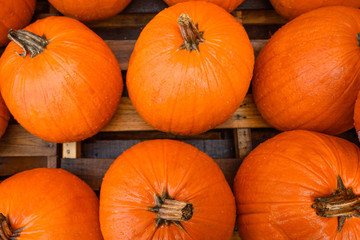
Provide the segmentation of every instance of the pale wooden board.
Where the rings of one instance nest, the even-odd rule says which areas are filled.
[[[111,121],[101,130],[102,132],[121,131],[135,131],[154,130],[154,128],[148,125],[138,114],[132,105],[130,99],[123,97]],[[242,128],[265,128],[270,126],[261,116],[257,109],[252,97],[249,93],[245,98],[242,104],[230,118],[224,123],[215,128],[221,129]]]
[[[27,131],[19,125],[15,124],[8,125],[8,127],[4,135],[0,140],[0,157],[31,156],[56,156],[57,152],[57,144],[45,141],[33,135]]]

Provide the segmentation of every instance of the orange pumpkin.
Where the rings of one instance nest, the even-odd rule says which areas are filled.
[[[88,1],[90,0],[48,0],[58,11],[67,16],[75,18],[81,21],[91,21],[102,20],[110,17],[115,15],[124,10],[127,5],[132,1],[130,0],[108,0],[104,1],[94,0]]]
[[[10,119],[10,115],[9,111],[6,106],[2,97],[0,95],[0,137],[4,134],[8,125],[9,119]]]
[[[343,139],[319,133],[301,130],[282,133],[260,145],[249,154],[241,165],[235,179],[234,186],[238,216],[238,229],[242,239],[250,240],[254,239],[281,240],[300,239],[304,240],[325,239],[340,239],[347,240],[360,238],[360,220],[358,210],[360,202],[360,150],[356,145]]]
[[[355,128],[358,135],[360,141],[360,92],[359,92],[355,105],[354,116]]]
[[[11,29],[20,29],[26,26],[30,21],[34,13],[36,4],[36,0],[0,0],[0,47],[6,45],[9,41],[7,37],[8,31]]]
[[[99,213],[98,200],[95,194],[89,186],[73,174],[61,169],[51,169],[42,168],[21,172],[11,177],[0,183],[0,239],[5,240],[17,239],[22,240],[47,239],[56,240],[82,239],[91,240],[99,240],[103,239],[101,234],[98,213]]]
[[[208,130],[227,120],[239,106],[247,92],[251,80],[254,60],[253,48],[243,27],[236,19],[223,9],[213,4],[206,2],[196,1],[177,4],[164,10],[154,17],[141,33],[130,59],[126,82],[130,98],[134,107],[143,119],[152,126],[162,131],[185,135],[194,135]]]
[[[360,33],[360,9],[338,6],[318,9],[304,14],[288,23],[275,33],[260,53],[255,64],[253,84],[253,96],[259,110],[266,121],[279,130],[286,130],[303,129],[317,131],[332,134],[338,134],[353,128],[354,105],[357,93],[360,89],[360,53],[359,49]]]
[[[244,0],[205,0],[205,1],[213,3],[221,7],[230,12],[236,9]],[[171,6],[181,2],[195,1],[199,1],[197,0],[163,0],[170,6]]]
[[[277,12],[285,18],[290,20],[306,12],[319,8],[329,6],[335,6],[340,5],[358,8],[360,7],[360,1],[358,0],[325,0],[327,1],[321,0],[290,0],[292,1],[286,0],[270,0],[271,3]]]
[[[119,239],[123,240],[144,239],[156,239],[169,240],[176,239],[189,240],[193,239],[200,240],[229,240],[233,232],[235,221],[235,202],[232,192],[219,167],[209,156],[188,144],[172,140],[152,140],[137,144],[118,157],[105,175],[101,188],[100,199],[100,225],[105,240]]]
[[[14,117],[23,127],[33,134],[48,141],[61,142],[80,141],[97,133],[110,120],[118,105],[121,96],[123,84],[119,64],[110,49],[102,39],[77,20],[64,17],[51,17],[37,21],[24,29],[31,32],[15,31],[11,33],[12,38],[17,42],[26,40],[23,44],[30,53],[25,56],[25,52],[14,42],[10,43],[0,59],[0,66],[1,92],[7,106]]]

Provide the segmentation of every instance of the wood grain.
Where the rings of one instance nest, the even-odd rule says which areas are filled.
[[[4,156],[5,157],[26,156],[30,157],[31,156],[56,156],[57,152],[57,144],[45,141],[31,134],[19,125],[9,125],[4,135],[0,140],[0,157]]]
[[[130,99],[123,97],[111,121],[101,130],[102,132],[121,131],[137,131],[154,130],[154,128],[148,125],[138,114],[132,105]],[[216,127],[218,129],[245,128],[265,128],[269,126],[261,116],[257,109],[252,97],[252,95],[248,94],[241,105],[231,117],[224,123]]]
[[[10,176],[19,172],[35,168],[40,168],[49,166],[48,165],[47,158],[45,157],[0,157],[0,179],[4,179]]]

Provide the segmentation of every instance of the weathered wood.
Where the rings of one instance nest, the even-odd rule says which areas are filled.
[[[0,157],[5,156],[5,157],[22,156],[55,156],[57,152],[57,144],[45,141],[31,134],[19,125],[9,125],[4,136],[0,140]]]
[[[102,180],[106,172],[112,163],[113,163],[114,159],[88,158],[78,158],[76,159],[61,159],[61,168],[73,173],[85,181],[91,188],[95,190],[99,190],[101,186]],[[232,186],[234,177],[236,173],[239,166],[239,162],[235,159],[214,159],[219,166],[223,172],[230,186]]]
[[[241,240],[240,236],[239,236],[238,232],[234,232],[232,237],[231,240]]]
[[[81,142],[68,142],[70,143],[65,143],[63,144],[62,155],[63,158],[80,158],[81,156]]]
[[[47,157],[47,166],[45,167],[50,168],[58,168],[60,167],[60,163],[59,158],[58,156],[51,156]]]
[[[236,157],[242,162],[243,159],[251,152],[252,148],[251,129],[249,128],[240,128],[238,129],[234,129],[234,137],[235,143]]]
[[[82,147],[83,158],[116,158],[120,155],[125,151],[136,144],[141,142],[145,140],[137,140],[129,139],[127,140],[104,140],[87,143],[84,143]],[[233,139],[208,140],[204,139],[193,139],[189,140],[181,140],[195,147],[204,152],[213,158],[235,158],[235,152]]]
[[[122,98],[117,110],[112,119],[101,131],[105,132],[112,131],[139,131],[154,130],[154,128],[148,125],[138,114],[132,105],[129,98]],[[245,98],[242,104],[230,118],[224,123],[216,127],[218,129],[245,128],[262,128],[269,127],[268,123],[265,122],[258,111],[254,102],[250,94],[245,97]]]
[[[46,157],[0,157],[0,179],[4,179],[16,173],[27,170],[37,168],[47,167],[48,166],[48,162]]]

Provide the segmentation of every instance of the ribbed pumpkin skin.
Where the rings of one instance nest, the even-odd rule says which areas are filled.
[[[141,33],[131,57],[127,74],[127,87],[132,104],[143,119],[149,124],[162,131],[185,135],[194,135],[208,130],[227,120],[240,105],[247,92],[252,76],[254,57],[253,49],[246,33],[241,24],[225,10],[211,3],[197,1],[177,4],[164,10],[154,17]],[[176,19],[183,13],[188,14],[195,24],[198,23],[199,31],[204,31],[205,42],[199,44],[199,52],[183,50],[178,50],[184,42]]]
[[[205,1],[213,3],[223,8],[229,12],[230,12],[236,9],[244,0],[205,0]],[[181,2],[193,1],[191,0],[163,0],[170,6],[174,5]]]
[[[42,168],[21,172],[7,179],[0,184],[0,213],[9,217],[10,225],[15,229],[24,227],[18,240],[66,240],[75,239],[98,240],[103,239],[101,234],[98,215],[99,211],[98,204],[98,199],[90,187],[84,182],[74,175],[61,169],[51,169]]]
[[[360,141],[360,92],[359,92],[355,105],[354,116],[355,128],[358,135]]]
[[[342,179],[345,187],[352,187],[355,194],[360,194],[360,151],[356,145],[343,139],[314,132],[297,130],[282,133],[263,143],[251,152],[241,165],[234,182],[234,189],[237,205],[239,232],[242,239],[251,240],[265,239],[270,240],[295,240],[299,239],[306,240],[325,240],[329,239],[344,240],[353,240],[360,239],[360,219],[356,217],[346,219],[341,232],[337,234],[337,228],[338,222],[337,217],[327,218],[316,215],[316,210],[310,207],[314,202],[314,198],[329,196],[337,187],[337,178],[339,174]]]
[[[6,106],[2,97],[0,95],[0,138],[4,134],[8,125],[9,119],[10,119],[10,115],[9,111]]]
[[[98,0],[48,0],[58,11],[67,16],[75,18],[81,21],[85,21],[86,22],[91,21],[102,20],[110,17],[115,15],[124,10],[127,5],[132,1],[130,0],[108,0],[104,1]]]
[[[209,156],[188,144],[172,140],[152,140],[137,144],[118,157],[105,175],[101,188],[100,199],[100,221],[102,233],[106,240],[118,239],[125,240],[141,239],[184,240],[194,239],[199,240],[229,240],[233,232],[236,216],[235,202],[232,192],[219,167]],[[179,201],[191,202],[195,210],[190,220],[181,222],[183,230],[170,223],[169,227],[162,226],[156,229],[155,224],[156,213],[151,212],[146,209],[155,205],[154,194],[161,195],[165,187],[168,191],[169,195]]]
[[[360,10],[352,8],[338,6],[319,9],[307,13],[289,22],[274,34],[260,53],[255,64],[253,83],[253,96],[259,110],[265,120],[277,129],[284,130],[304,129],[322,132],[330,134],[338,134],[353,128],[354,105],[357,93],[360,88],[360,58],[359,43],[356,36],[360,31]]]
[[[286,0],[270,0],[271,3],[276,11],[285,18],[289,20],[290,20],[302,14],[315,9],[323,7],[340,5],[358,8],[360,7],[360,1],[358,0],[325,0],[327,1],[321,0],[290,0],[292,1]]]
[[[12,42],[7,47],[0,60],[1,92],[7,106],[14,117],[23,127],[36,136],[51,142],[61,142],[80,141],[97,133],[112,117],[120,100],[123,84],[119,64],[110,49],[102,39],[77,20],[64,17],[49,17],[29,25],[26,29],[40,36],[44,34],[51,41],[44,52],[32,58],[28,55],[24,58],[17,55],[14,51],[22,53],[21,48]]]
[[[9,41],[7,36],[9,29],[20,29],[26,26],[30,21],[33,15],[35,10],[36,0],[0,0],[0,47],[6,45]]]

